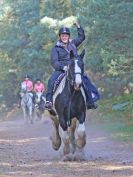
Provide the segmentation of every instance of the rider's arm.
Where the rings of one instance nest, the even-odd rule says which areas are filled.
[[[78,36],[74,39],[73,38],[72,43],[74,43],[77,48],[85,39],[85,34],[83,29],[80,25],[79,27],[77,27]]]
[[[42,92],[46,91],[45,90],[44,84],[42,84]]]
[[[35,93],[37,91],[36,86],[36,85],[35,83],[33,90]]]
[[[62,70],[64,66],[60,63],[62,62],[59,62],[58,57],[58,52],[56,48],[57,47],[53,47],[51,51],[51,64],[55,70]]]
[[[30,91],[34,90],[33,89],[33,84],[31,80],[30,82]]]

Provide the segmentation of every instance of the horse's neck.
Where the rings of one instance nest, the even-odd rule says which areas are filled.
[[[74,91],[74,87],[75,86],[71,85],[70,80],[66,79],[66,87],[65,88],[67,89],[69,97],[70,96],[74,93],[75,89]]]
[[[30,96],[30,95],[27,91],[24,95],[23,99],[26,100],[28,100]]]
[[[38,93],[37,95],[36,93],[36,102],[38,103],[42,101],[42,94]]]
[[[36,94],[38,98],[41,98],[42,97],[42,93],[40,92],[39,92]]]

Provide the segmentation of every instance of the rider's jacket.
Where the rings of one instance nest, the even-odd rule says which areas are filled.
[[[33,85],[32,81],[28,80],[25,80],[21,83],[26,86],[26,90],[29,92],[31,92],[33,89]]]
[[[53,47],[51,51],[51,63],[54,69],[58,71],[63,70],[63,67],[69,64],[70,58],[70,51],[72,50],[74,54],[77,54],[77,47],[85,40],[85,36],[84,31],[82,27],[78,28],[77,27],[78,36],[74,39],[70,39],[68,44],[67,49],[65,48],[63,43],[60,40],[56,42],[56,43]]]
[[[34,88],[34,92],[44,92],[45,88],[43,83],[35,83]]]

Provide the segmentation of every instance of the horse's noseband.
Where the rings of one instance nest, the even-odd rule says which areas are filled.
[[[82,84],[76,84],[76,81],[75,83],[74,79],[71,78],[71,79],[67,77],[68,82],[69,80],[70,85],[74,87],[75,90],[80,90]],[[79,72],[73,74],[76,74],[74,75],[78,74],[83,75]],[[67,74],[67,76],[68,76],[68,75]]]

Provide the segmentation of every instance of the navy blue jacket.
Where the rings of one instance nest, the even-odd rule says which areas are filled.
[[[55,70],[59,71],[63,70],[63,67],[69,64],[70,58],[70,51],[73,50],[74,54],[77,54],[77,47],[85,40],[85,36],[84,31],[82,27],[78,28],[77,27],[78,36],[76,38],[72,39],[69,40],[68,46],[68,50],[64,48],[63,44],[60,40],[56,42],[56,43],[53,47],[51,51],[51,64]]]

